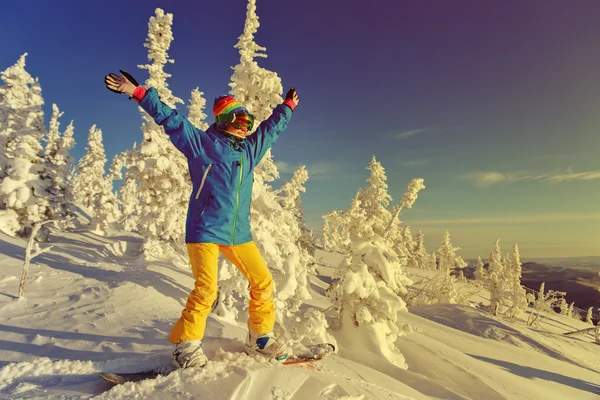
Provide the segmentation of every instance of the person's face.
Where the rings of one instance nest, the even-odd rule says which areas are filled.
[[[241,138],[245,138],[247,135],[248,131],[246,127],[238,128],[234,127],[231,123],[228,123],[225,129],[228,132],[233,135]]]

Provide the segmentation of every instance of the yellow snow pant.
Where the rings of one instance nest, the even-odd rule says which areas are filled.
[[[189,340],[202,339],[205,333],[206,321],[217,295],[218,283],[218,260],[219,250],[231,262],[235,265],[248,280],[250,285],[249,316],[248,324],[250,329],[260,334],[266,333],[273,330],[275,319],[275,312],[273,300],[273,278],[255,243],[251,242],[233,246],[220,245],[211,243],[187,243],[187,249],[191,261],[193,274],[195,278],[195,287],[189,296],[181,317],[174,326],[169,336],[169,341],[175,344]]]

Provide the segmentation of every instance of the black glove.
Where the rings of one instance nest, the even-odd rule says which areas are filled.
[[[299,98],[295,88],[291,87],[288,91],[285,98],[287,101],[287,99],[292,100],[297,106],[299,102]]]
[[[138,82],[129,74],[121,69],[120,71],[123,76],[120,76],[114,73],[110,73],[110,74],[106,76],[104,81],[108,89],[116,93],[121,94],[123,93],[132,96],[135,88],[139,86]]]

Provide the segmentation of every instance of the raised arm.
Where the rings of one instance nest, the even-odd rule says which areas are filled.
[[[276,107],[270,117],[261,123],[253,134],[249,136],[246,140],[250,145],[250,150],[252,154],[253,163],[255,167],[264,156],[267,151],[274,143],[278,139],[279,134],[285,130],[295,108],[299,102],[299,98],[294,87],[287,92],[285,101]]]
[[[151,88],[147,90],[138,84],[132,76],[121,69],[122,77],[112,73],[105,77],[105,83],[108,89],[116,93],[121,93],[129,95],[129,98],[135,100],[154,120],[159,125],[163,127],[165,132],[177,149],[181,151],[187,158],[192,158],[200,152],[201,146],[201,136],[205,133],[194,126],[189,120],[161,101],[155,88]]]

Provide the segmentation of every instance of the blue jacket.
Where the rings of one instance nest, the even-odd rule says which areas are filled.
[[[277,106],[270,117],[261,123],[253,134],[244,139],[228,136],[217,129],[216,124],[211,125],[205,132],[195,127],[177,111],[161,102],[156,89],[150,88],[139,104],[164,130],[176,147],[186,156],[193,186],[188,209],[186,225],[186,243],[213,243],[227,245],[234,245],[248,242],[252,240],[250,228],[250,210],[253,182],[253,170],[287,125],[291,117],[292,111],[287,105],[282,104]]]

